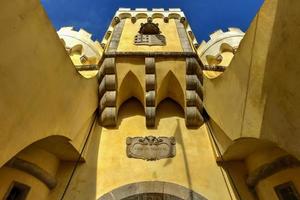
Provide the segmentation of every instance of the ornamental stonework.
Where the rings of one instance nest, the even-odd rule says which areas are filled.
[[[176,141],[174,137],[163,137],[148,136],[144,137],[128,137],[126,141],[127,148],[126,151],[128,157],[130,158],[141,159],[149,161],[153,161],[162,159],[167,158],[171,158],[175,156],[176,154]]]

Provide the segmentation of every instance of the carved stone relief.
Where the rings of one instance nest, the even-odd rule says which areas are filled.
[[[166,41],[165,36],[160,34],[161,32],[157,24],[152,23],[152,19],[150,18],[148,18],[147,23],[141,23],[141,28],[140,26],[139,34],[135,36],[134,43],[135,45],[139,45],[158,46],[162,46],[166,45]]]
[[[176,142],[174,137],[160,137],[148,136],[146,137],[128,137],[126,141],[127,147],[126,152],[127,150],[127,155],[130,159],[131,158],[141,159],[149,161],[153,161],[165,158],[171,158],[175,156],[176,154]]]

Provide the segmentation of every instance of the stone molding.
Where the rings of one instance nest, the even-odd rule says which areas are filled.
[[[181,44],[182,48],[184,52],[193,52],[193,50],[190,43],[187,33],[185,29],[184,25],[183,25],[181,20],[176,19],[175,21],[177,30]]]
[[[145,110],[146,120],[146,126],[149,127],[154,127],[155,125],[156,107],[155,103],[156,95],[156,81],[155,58],[153,57],[145,57],[145,68],[146,76],[145,74],[146,94],[146,106]]]
[[[181,200],[208,200],[205,197],[183,186],[174,183],[158,181],[146,181],[144,182],[140,182],[128,184],[115,189],[110,192],[105,194],[99,198],[97,199],[100,200],[120,200],[136,195],[148,193],[159,194],[164,194],[171,195]]]
[[[45,184],[50,190],[54,188],[57,184],[56,178],[43,169],[41,168],[37,165],[28,161],[18,158],[14,158],[12,159],[5,165],[11,168],[17,169],[24,172],[29,174],[36,178]]]
[[[202,104],[203,98],[203,88],[202,84],[203,80],[202,72],[197,60],[194,58],[186,58],[186,107],[185,112],[186,126],[189,127],[201,126],[204,122],[204,119],[202,115],[204,110],[203,103]]]
[[[107,51],[109,52],[113,52],[117,51],[117,50],[119,43],[120,39],[123,29],[125,22],[125,20],[120,20],[120,21],[115,27],[112,33],[112,37]]]
[[[300,166],[300,161],[291,155],[284,155],[286,156],[282,156],[276,159],[272,162],[265,164],[261,166],[249,174],[247,178],[246,182],[249,187],[255,187],[260,181],[273,175],[281,171],[289,168],[298,167]]]
[[[99,87],[99,116],[100,123],[104,126],[116,126],[117,116],[116,102],[117,96],[117,82],[115,64],[115,58],[106,58],[103,62],[103,63],[98,73]]]

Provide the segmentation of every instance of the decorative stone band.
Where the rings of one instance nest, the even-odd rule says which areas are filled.
[[[106,58],[103,62],[102,66],[101,66],[98,74],[99,86],[99,109],[100,123],[104,126],[114,126],[116,125],[117,115],[116,103],[117,95],[117,90],[115,63],[115,58]]]
[[[203,70],[208,71],[215,71],[224,72],[226,68],[225,66],[214,66],[204,65],[203,68]]]
[[[105,194],[98,199],[99,200],[118,200],[122,199],[127,200],[132,199],[132,196],[136,196],[139,197],[145,194],[159,194],[163,195],[163,198],[148,198],[146,199],[157,200],[208,200],[205,197],[183,186],[176,184],[167,182],[155,181],[146,181],[144,182],[133,183],[131,184],[125,185],[115,189],[110,192]],[[136,199],[142,199],[140,198],[133,198]]]
[[[298,160],[294,157],[290,155],[286,155],[278,158],[272,162],[265,164],[255,170],[249,174],[246,182],[249,187],[254,187],[262,180],[268,177],[277,173],[278,172],[289,168],[298,167],[300,166],[300,161]]]
[[[147,127],[154,127],[155,125],[156,107],[155,103],[156,93],[156,85],[155,62],[155,58],[153,57],[145,57],[145,68],[146,76],[145,74],[146,88],[146,109],[145,107],[146,123]]]
[[[177,18],[175,21],[177,29],[178,34],[180,39],[181,45],[184,52],[193,52],[193,50],[190,44],[190,41],[189,41],[187,33],[184,26],[182,22],[184,21],[181,21],[186,19],[178,20]]]
[[[56,177],[54,177],[46,171],[35,164],[19,158],[14,158],[10,160],[6,165],[11,168],[17,169],[21,171],[25,172],[33,176],[45,184],[50,190],[54,188],[56,186],[57,182],[55,178]]]
[[[194,52],[149,52],[138,51],[134,52],[107,52],[103,55],[106,57],[126,56],[135,56],[152,57],[188,57],[198,57],[198,55]]]
[[[202,115],[204,110],[202,101],[203,97],[202,77],[202,72],[197,60],[194,58],[186,58],[186,111],[185,116],[186,122],[186,126],[191,127],[196,126],[200,126],[204,123],[204,119]]]
[[[119,20],[121,21],[116,25],[112,34],[112,37],[108,48],[108,52],[115,52],[117,50],[119,43],[120,39],[123,29],[125,22],[124,18],[123,20]]]

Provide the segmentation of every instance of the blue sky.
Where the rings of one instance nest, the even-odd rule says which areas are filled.
[[[184,11],[187,18],[198,41],[207,40],[210,34],[216,30],[221,29],[225,30],[229,27],[238,27],[245,31],[259,9],[263,2],[263,0],[41,0],[42,3],[49,17],[56,29],[58,29],[63,26],[73,26],[77,29],[82,28],[93,34],[93,38],[101,41],[101,40],[114,14],[119,7],[132,8],[180,8]]]

